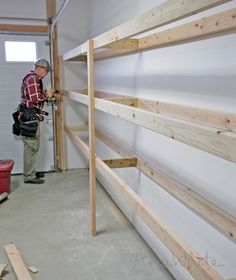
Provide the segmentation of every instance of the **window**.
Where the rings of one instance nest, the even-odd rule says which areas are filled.
[[[5,53],[6,61],[9,62],[32,62],[36,61],[36,43],[34,42],[21,42],[9,41],[5,41]]]

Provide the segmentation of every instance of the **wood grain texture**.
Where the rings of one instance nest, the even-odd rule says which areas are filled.
[[[175,45],[181,43],[202,39],[206,37],[212,36],[216,36],[225,32],[235,32],[236,28],[236,9],[234,8],[227,11],[211,16],[205,17],[201,19],[169,29],[138,39],[138,49],[112,49],[100,51],[95,54],[95,61],[109,58],[119,56],[131,54],[140,51],[146,51],[150,49],[155,49],[166,46],[171,45]]]
[[[24,25],[6,24],[0,24],[0,31],[5,32],[9,32],[32,33],[48,33],[49,31],[48,26],[36,25]]]
[[[32,279],[27,268],[26,267],[20,255],[19,254],[17,249],[15,245],[14,244],[11,244],[4,246],[7,256],[11,265],[18,280],[32,280]]]
[[[227,131],[211,127],[205,126],[195,123],[151,112],[141,109],[117,103],[102,99],[95,98],[95,107],[96,109],[144,127],[173,139],[184,143],[212,154],[233,162],[236,162],[236,134],[232,132]],[[86,95],[74,92],[67,92],[66,95],[74,100],[86,105],[88,105],[88,98]]]
[[[224,280],[222,276],[211,266],[205,261],[203,257],[196,252],[182,239],[176,234],[170,226],[166,224],[156,212],[140,197],[136,194],[132,188],[127,184],[103,162],[103,160],[96,156],[96,166],[101,175],[110,183],[129,205],[150,229],[173,254],[181,264],[195,279],[214,280]],[[71,130],[68,127],[67,130],[72,140],[80,147],[82,147],[85,156],[89,154],[89,147]]]
[[[94,104],[95,100],[94,95],[94,69],[93,46],[93,42],[94,41],[90,40],[87,42],[88,54],[87,72],[88,74],[88,117],[89,127],[88,125],[89,131],[89,167],[90,189],[90,214],[91,228],[91,232],[92,236],[96,236],[96,173],[95,150],[95,130],[94,111],[95,109]]]
[[[140,16],[138,16],[116,27],[101,35],[94,38],[94,48],[98,48],[119,40],[127,38],[150,30],[178,20],[208,9],[222,4],[230,1],[225,0],[221,1],[213,0],[188,0],[184,1],[180,0],[169,0],[148,11]]]
[[[119,168],[136,167],[137,165],[137,158],[120,158],[116,159],[107,159],[103,160],[105,164],[106,163],[110,168]]]
[[[177,181],[168,174],[165,173],[152,165],[145,160],[129,150],[114,139],[97,130],[96,129],[96,134],[97,138],[120,155],[123,157],[133,157],[137,158],[137,168],[144,174],[160,186],[166,191],[172,195],[191,209],[201,217],[202,217],[211,224],[231,239],[236,240],[236,218],[228,213],[223,209],[215,204],[205,197],[193,191],[190,186],[187,186]]]

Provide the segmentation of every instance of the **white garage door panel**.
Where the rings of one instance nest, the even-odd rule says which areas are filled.
[[[33,63],[5,62],[4,43],[6,41],[34,41],[37,45],[37,57],[43,57],[49,59],[49,48],[44,44],[48,37],[44,36],[34,36],[12,35],[1,35],[0,37],[0,159],[13,159],[15,164],[14,165],[13,173],[23,173],[23,144],[20,138],[13,135],[12,132],[12,125],[13,123],[12,114],[14,110],[18,105],[20,100],[20,91],[22,79],[33,67]],[[40,171],[47,171],[54,170],[54,159],[53,136],[52,111],[52,107],[46,104],[44,109],[50,113],[49,117],[45,117],[45,121],[41,125],[41,142],[40,153],[37,168]],[[49,76],[44,81],[44,87],[50,87]]]

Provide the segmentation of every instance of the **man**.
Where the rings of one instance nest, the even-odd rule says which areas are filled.
[[[48,72],[50,71],[50,67],[49,62],[45,59],[40,59],[35,62],[33,71],[32,71],[23,78],[21,89],[21,99],[22,115],[19,116],[24,122],[24,111],[25,114],[37,111],[42,109],[46,100],[52,97],[52,93],[47,93],[43,90],[43,86],[42,79],[47,76]],[[40,126],[36,119],[37,128],[34,136],[22,136],[23,141],[24,145],[24,169],[23,174],[25,183],[38,184],[43,184],[44,182],[43,178],[45,174],[36,172],[36,162],[40,144]]]

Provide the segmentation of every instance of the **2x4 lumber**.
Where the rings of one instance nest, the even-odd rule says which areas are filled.
[[[15,245],[14,244],[11,244],[4,246],[7,256],[11,265],[18,280],[32,280],[32,279],[20,255],[19,254],[17,249]]]
[[[105,46],[104,47],[104,48],[117,49],[132,49],[137,50],[139,47],[139,40],[137,39],[124,39],[107,45]]]
[[[235,148],[236,144],[236,134],[231,132],[210,127],[208,127],[178,119],[154,113],[137,108],[115,103],[104,100],[96,99],[95,104],[95,108],[99,110],[110,114],[119,118],[123,119],[159,133],[173,139],[180,141],[184,143],[221,157],[231,161],[236,162],[236,152]]]
[[[77,132],[82,131],[88,131],[88,126],[86,125],[75,125],[73,126],[69,126],[69,128],[73,131]]]
[[[236,30],[236,8],[214,15],[203,18],[199,20],[195,21],[164,31],[151,35],[139,40],[139,49],[151,48],[161,46],[172,43],[177,43],[183,41],[189,40],[220,33],[233,30]]]
[[[154,212],[146,202],[133,191],[131,187],[127,184],[115,173],[98,157],[96,157],[96,165],[98,170],[101,174],[122,196],[129,204],[130,206],[143,221],[150,229],[173,254],[177,259],[195,279],[214,280],[224,280],[222,276],[207,263],[202,256],[197,253],[182,239],[158,216],[156,212]],[[89,154],[89,147],[72,131],[67,128],[67,130],[72,140],[80,147],[82,147],[82,151],[85,151],[85,156]]]
[[[210,110],[183,105],[157,101],[138,98],[127,97],[117,98],[115,94],[113,94],[113,98],[111,93],[107,93],[108,98],[106,98],[106,94],[104,91],[101,95],[103,99],[126,105],[135,107],[156,113],[196,123],[229,131],[236,132],[236,114],[234,113],[220,111]],[[94,96],[99,96],[96,91]]]
[[[218,128],[224,130],[236,132],[236,113],[225,112],[193,107],[184,105],[158,101],[142,99],[137,99],[137,108],[144,109],[156,113],[158,113],[169,116],[179,118],[184,120],[193,122],[212,127]]]
[[[136,104],[136,98],[134,98],[131,96],[122,95],[118,94],[115,94],[107,92],[99,91],[95,91],[95,97],[102,98],[109,98],[113,99],[111,98],[119,99],[128,98],[132,98],[135,102]]]
[[[60,91],[59,99],[60,97],[60,114],[58,124],[59,127],[58,128],[61,140],[60,145],[60,168],[64,171],[67,169],[65,159],[65,143],[64,134],[65,136],[64,127],[64,100],[63,95]],[[60,89],[63,89],[62,74],[62,56],[60,56],[58,62],[59,60],[59,69],[60,77],[59,81]]]
[[[86,53],[87,53],[87,43],[83,43],[85,44],[80,45],[73,49],[74,50],[69,51],[62,56],[63,61],[73,60],[74,58],[76,61],[76,57],[80,56]]]
[[[159,170],[153,166],[145,160],[138,156],[134,153],[130,151],[112,138],[97,130],[96,131],[96,137],[113,150],[123,157],[133,157],[137,158],[137,168],[144,174],[159,185],[166,191],[183,203],[202,217],[215,227],[223,232],[227,236],[232,239],[236,240],[236,218],[231,215],[221,208],[202,196],[193,191],[190,187],[178,182],[170,176]]]
[[[46,0],[46,5],[47,17],[51,17],[51,18],[55,16],[56,12],[56,0]]]
[[[65,170],[64,149],[64,109],[63,98],[62,94],[57,94],[56,96],[56,100],[55,121],[55,128],[56,140],[55,144],[56,154],[56,167],[57,171]],[[62,64],[61,57],[59,57],[58,62],[58,70],[59,78],[55,85],[56,85],[56,89],[57,88],[63,89],[62,82]]]
[[[229,131],[236,132],[236,113],[231,112],[227,112],[212,110],[201,108],[178,104],[165,102],[157,100],[151,100],[140,98],[134,98],[130,96],[118,95],[113,93],[105,92],[95,91],[95,97],[135,107],[149,111],[155,113],[157,113],[168,116],[196,123],[206,126],[213,127]],[[87,94],[87,90],[83,89],[78,91],[81,93]]]
[[[127,105],[128,106],[137,107],[137,98],[132,98],[125,97],[121,98],[103,98],[106,100],[114,102],[121,104]]]
[[[113,159],[109,159],[103,160],[105,164],[106,164],[111,168],[119,168],[136,167],[137,165],[137,158],[133,157],[134,158],[129,158]]]
[[[48,26],[34,25],[25,25],[7,24],[0,24],[0,31],[3,32],[8,32],[31,33],[48,33],[49,31]]]
[[[184,1],[180,0],[168,0],[162,4],[131,20],[116,27],[101,35],[94,38],[94,49],[99,48],[116,41],[130,37],[150,30],[178,20],[195,14],[208,9],[222,4],[231,1],[231,0],[192,0],[188,0]]]
[[[56,171],[60,172],[63,168],[63,157],[62,148],[63,144],[62,142],[63,140],[61,136],[61,130],[63,126],[61,125],[62,111],[62,100],[59,96],[57,99],[56,97],[56,106],[57,110],[55,110],[55,142],[56,164]],[[53,67],[52,71],[51,76],[54,82],[54,87],[57,89],[61,89],[62,78],[61,63],[61,57],[59,57],[58,52],[57,26],[56,24],[54,27],[53,34],[53,38],[51,38],[52,42],[53,49],[52,58],[53,63],[52,67]],[[46,8],[47,18],[53,18],[56,14],[56,0],[46,0]],[[51,26],[48,20],[48,27],[51,28]]]
[[[69,136],[77,145],[86,158],[89,159],[89,149],[87,145],[78,137],[77,138],[76,132],[71,129],[70,126],[65,125],[65,131]]]
[[[195,40],[206,37],[212,35],[217,35],[224,32],[235,31],[236,29],[236,9],[234,8],[227,11],[211,16],[206,17],[192,22],[169,29],[138,39],[138,51],[143,51],[148,50],[151,48],[158,48],[170,45],[186,42],[190,40]],[[112,57],[129,54],[129,53],[136,52],[137,50],[131,49],[116,49],[114,50],[106,50],[95,54],[95,60],[100,60]]]
[[[187,121],[166,116],[151,112],[141,109],[97,98],[95,98],[95,107],[96,109],[136,124],[161,134],[207,152],[233,162],[236,162],[236,152],[235,148],[236,144],[236,134],[232,132],[227,131],[205,126]],[[84,95],[74,92],[68,92],[67,94],[70,98],[83,104],[88,105],[88,97]]]
[[[120,40],[128,38],[145,32],[189,16],[208,9],[222,4],[233,0],[188,0],[184,1],[180,0],[169,0],[164,3],[156,7],[141,15],[134,18],[98,36],[93,39],[94,45],[94,49],[100,48]],[[69,60],[73,60],[77,57],[85,53],[86,53],[86,46],[87,45],[83,44],[64,54],[63,59],[64,61]]]
[[[27,269],[34,274],[38,273],[40,271],[38,269],[32,266],[31,266]]]
[[[88,61],[87,65],[88,81],[88,97],[89,101],[88,105],[89,133],[89,164],[90,186],[90,210],[91,228],[91,232],[92,236],[96,236],[96,173],[95,150],[95,135],[94,112],[94,69],[93,46],[93,42],[92,40],[88,40],[87,44],[88,52]]]

